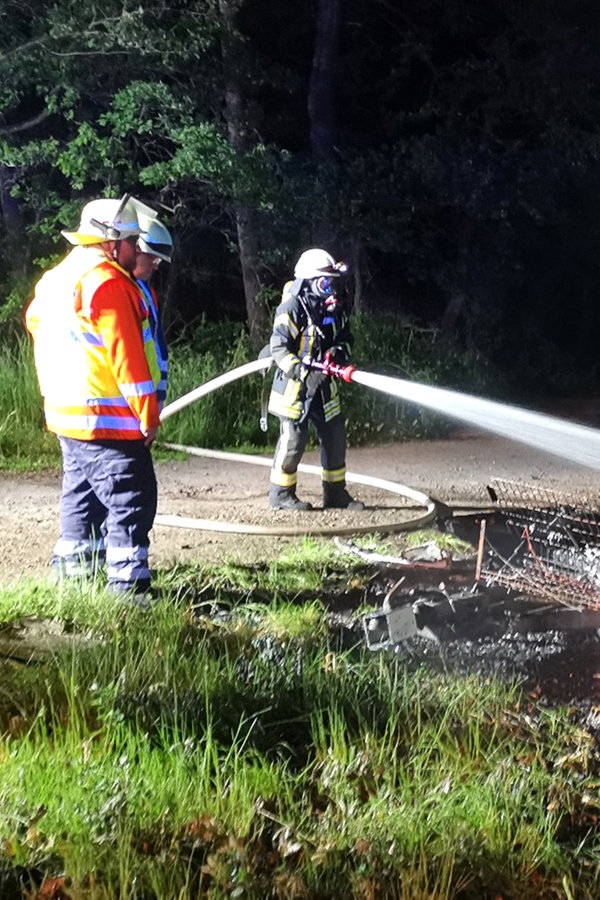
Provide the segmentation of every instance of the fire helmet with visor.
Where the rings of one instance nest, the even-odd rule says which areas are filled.
[[[347,267],[345,263],[336,261],[327,251],[319,248],[312,248],[301,254],[294,271],[295,278],[310,281],[311,289],[318,298],[322,301],[327,312],[333,313],[338,307],[340,303],[339,295],[341,286],[335,282],[339,277],[347,273]]]
[[[141,230],[138,219],[139,215],[157,216],[153,209],[129,194],[125,194],[121,199],[102,198],[90,201],[82,209],[79,226],[76,231],[65,230],[61,232],[68,241],[75,245],[88,245],[111,241],[118,241],[138,236]]]
[[[71,243],[77,245],[89,245],[114,240],[122,240],[129,237],[136,237],[140,231],[134,199],[126,194],[121,200],[115,199],[103,198],[90,201],[82,209],[79,225],[76,231],[62,231],[63,236]]]
[[[334,259],[327,251],[317,248],[313,248],[303,252],[297,262],[294,271],[294,277],[297,279],[312,279],[323,275],[332,276],[338,276],[342,274],[346,271],[346,267],[344,263],[336,263]]]
[[[170,263],[172,261],[173,241],[169,230],[155,217],[139,212],[138,217],[140,228],[140,233],[138,239],[138,247],[141,252],[148,254],[156,258]]]

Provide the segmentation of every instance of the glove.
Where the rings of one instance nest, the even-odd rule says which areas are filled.
[[[326,352],[323,359],[323,366],[325,372],[333,365],[337,368],[345,366],[348,362],[348,356],[346,352],[342,347],[337,346],[329,349]],[[337,372],[333,373],[328,374],[337,374]]]
[[[332,369],[336,367],[332,355],[332,350],[327,350],[323,358],[322,365],[322,370],[326,375],[330,376],[334,373]]]
[[[351,382],[353,374],[357,367],[347,364],[347,355],[341,348],[337,347],[326,352],[323,361],[323,372],[332,377],[336,377],[346,382]]]
[[[306,376],[304,383],[305,383],[307,396],[311,397],[315,395],[328,379],[329,376],[322,369],[311,369]]]

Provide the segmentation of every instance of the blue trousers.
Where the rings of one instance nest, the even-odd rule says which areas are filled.
[[[58,573],[68,576],[91,576],[106,560],[109,590],[118,591],[145,591],[150,585],[150,572],[148,562],[149,535],[157,509],[157,485],[150,448],[141,441],[106,440],[102,441],[83,441],[59,436],[63,463],[63,477],[60,513],[61,536],[54,549],[51,565]]]

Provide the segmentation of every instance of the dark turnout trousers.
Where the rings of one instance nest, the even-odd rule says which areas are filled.
[[[150,572],[148,562],[149,535],[157,509],[157,486],[151,452],[142,440],[128,441],[118,440],[86,441],[60,437],[63,462],[63,481],[60,508],[61,536],[54,549],[51,566],[60,575],[69,577],[92,576],[106,561],[108,588],[116,592],[145,591],[150,587]]]

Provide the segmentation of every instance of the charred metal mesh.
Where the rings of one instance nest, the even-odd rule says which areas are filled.
[[[507,556],[494,546],[493,538],[486,537],[487,560],[482,569],[482,575],[489,584],[496,584],[552,604],[558,603],[573,608],[584,608],[600,610],[600,516],[598,498],[574,503],[556,492],[541,486],[525,484],[495,478],[488,490],[504,524],[516,539],[516,544]]]

